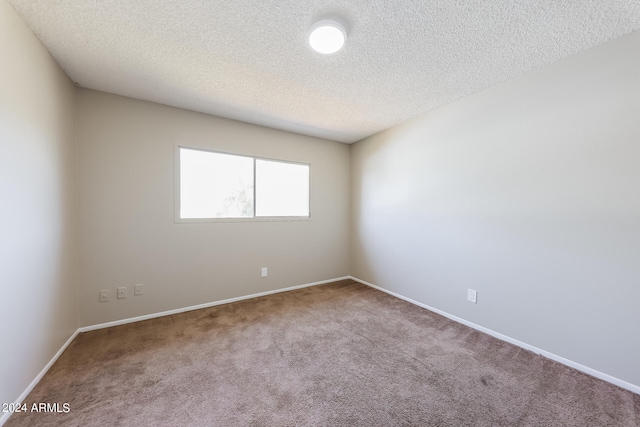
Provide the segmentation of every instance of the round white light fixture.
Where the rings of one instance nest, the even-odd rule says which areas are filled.
[[[338,22],[333,20],[322,20],[315,23],[309,30],[309,45],[316,51],[323,54],[331,54],[337,52],[344,46],[347,36],[344,26]]]

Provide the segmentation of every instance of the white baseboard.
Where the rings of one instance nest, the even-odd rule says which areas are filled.
[[[18,398],[15,403],[23,402],[28,395],[79,333],[165,316],[239,301],[329,283],[347,279],[351,279],[358,282],[408,302],[439,314],[452,320],[470,327],[502,340],[531,351],[575,369],[640,395],[640,386],[635,385],[554,354],[471,322],[375,285],[353,276],[342,277],[253,294],[197,305],[141,316],[78,328]],[[9,419],[12,413],[3,413],[0,417],[0,427]]]
[[[51,367],[70,344],[74,340],[78,334],[80,330],[76,330],[71,336],[63,345],[36,377],[23,392],[15,401],[14,403],[22,403]],[[11,412],[5,412],[0,417],[0,427],[4,425],[12,414]]]
[[[285,288],[242,296],[191,306],[130,318],[109,322],[83,327],[79,328],[78,332],[84,332],[111,327],[170,315],[216,306],[259,297],[319,285],[342,280],[350,279],[350,276],[335,278],[306,284],[293,286]]]
[[[356,277],[350,276],[351,279],[360,283],[378,290],[446,317],[456,322],[460,323],[504,341],[528,350],[592,376],[620,387],[640,395],[640,386],[630,383],[580,364],[526,343],[471,322],[404,296],[365,281]]]
[[[14,403],[23,402],[24,400],[50,368],[79,333],[131,323],[174,314],[216,306],[268,295],[329,283],[342,280],[350,279],[350,276],[341,277],[305,284],[269,291],[202,304],[161,312],[94,325],[79,328],[74,333],[60,349],[27,388]],[[0,417],[0,427],[4,425],[11,415],[11,413],[3,413]]]

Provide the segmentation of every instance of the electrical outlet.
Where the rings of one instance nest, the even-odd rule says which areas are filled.
[[[117,290],[117,297],[118,299],[122,299],[126,298],[127,288],[125,287],[118,287]]]
[[[109,290],[100,290],[99,293],[99,302],[108,302],[109,300]]]
[[[468,289],[467,296],[467,300],[473,303],[477,303],[477,291],[472,289]]]
[[[134,296],[138,296],[143,294],[143,284],[135,284],[134,287]]]
[[[267,267],[262,267],[261,272],[261,277],[267,277],[268,273],[268,271]]]

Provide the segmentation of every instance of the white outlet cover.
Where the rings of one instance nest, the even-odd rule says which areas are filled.
[[[126,298],[126,287],[120,287],[118,288],[117,289],[117,297],[118,299],[122,299]]]
[[[467,298],[467,300],[473,303],[477,303],[477,291],[472,289],[468,289]]]
[[[135,284],[134,287],[134,296],[138,296],[143,294],[143,285],[141,284]]]
[[[107,290],[100,290],[99,295],[99,302],[108,302],[109,300],[109,291]]]
[[[268,271],[267,267],[263,267],[261,270],[261,276],[263,277],[267,277],[268,273]]]

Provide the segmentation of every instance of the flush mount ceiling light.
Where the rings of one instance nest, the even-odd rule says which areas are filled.
[[[347,37],[345,27],[335,20],[322,20],[315,23],[309,30],[309,45],[316,51],[323,54],[331,54],[340,50],[344,45]]]

